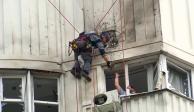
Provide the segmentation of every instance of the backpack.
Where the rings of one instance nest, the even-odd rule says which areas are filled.
[[[70,41],[69,45],[72,49],[75,53],[76,52],[80,50],[84,50],[89,48],[89,44],[90,40],[89,42],[89,36],[85,35],[80,35],[79,37],[75,39],[71,42]]]

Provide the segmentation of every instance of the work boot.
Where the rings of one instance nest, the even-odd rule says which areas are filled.
[[[76,72],[76,68],[75,70],[74,68],[70,70],[71,73],[75,78],[80,79],[81,79],[81,76],[79,72],[77,70]]]
[[[89,74],[84,71],[81,71],[81,75],[89,82],[91,82],[91,77],[90,79]]]

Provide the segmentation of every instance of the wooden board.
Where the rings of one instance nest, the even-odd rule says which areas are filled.
[[[84,13],[85,17],[84,15],[84,21],[85,31],[90,31],[94,30],[95,26],[94,25],[94,11],[93,6],[94,8],[93,4],[94,6],[93,1],[94,0],[84,0]]]
[[[48,13],[51,13],[47,11],[47,1],[45,0],[38,0],[38,9],[39,13],[38,17],[39,29],[39,37],[40,41],[39,39],[40,47],[40,55],[48,55],[48,22],[47,17]]]
[[[4,13],[3,9],[4,11],[3,0],[0,0],[0,25],[1,23],[0,30],[0,54],[4,54],[4,22],[3,24],[4,21],[3,19]]]
[[[145,24],[144,9],[144,0],[134,0],[134,13],[135,25],[136,37],[136,41],[141,41],[146,40]]]
[[[145,30],[146,34],[146,39],[152,39],[156,37],[155,25],[154,10],[154,0],[144,0],[144,6],[145,20],[145,26],[146,24],[145,28],[146,32]]]
[[[30,25],[30,7],[29,2],[31,1],[27,0],[21,0],[21,34],[22,44],[21,42],[22,46],[21,44],[22,48],[22,55],[27,55],[27,56],[31,54],[31,45],[30,32],[30,28],[31,30]]]
[[[22,43],[21,30],[21,9],[20,11],[21,5],[21,1],[19,0],[11,0],[10,3],[11,1],[10,6],[12,7],[10,7],[12,10],[11,15],[12,13],[12,34],[11,32],[12,36],[12,41],[13,49],[12,51],[14,55],[21,55],[22,45],[21,47]]]
[[[62,55],[61,51],[62,52],[61,48],[62,49],[63,46],[64,48],[64,44],[62,43],[61,32],[61,27],[60,26],[61,22],[61,18],[60,20],[61,16],[58,11],[55,10],[55,18],[56,16],[55,21],[56,27],[55,25],[56,30],[55,28],[56,32],[56,41],[57,39],[56,44],[56,57],[61,57],[61,53]],[[59,4],[60,0],[56,0],[56,4],[55,2],[57,8],[60,10],[60,7],[59,9],[60,6],[60,2]]]
[[[95,0],[91,0],[93,1],[93,7],[94,13],[93,11],[94,17],[94,22],[93,20],[94,24],[94,25],[96,28],[98,24],[98,27],[99,31],[103,31],[102,30],[101,24],[99,24],[100,21],[103,17],[106,12],[105,13],[104,6],[104,0],[97,0],[99,1]]]
[[[65,90],[65,112],[77,112],[78,110],[78,105],[79,107],[78,103],[79,105],[78,98],[79,97],[78,94],[79,90],[77,86],[78,86],[78,80],[73,77],[70,72],[67,72],[65,76],[65,86],[64,84]]]
[[[13,25],[12,17],[13,19],[12,10],[10,10],[11,5],[9,5],[13,3],[10,3],[13,1],[11,0],[4,0],[3,3],[4,7],[4,11],[3,15],[4,14],[3,18],[4,22],[3,27],[4,25],[4,37],[7,37],[3,39],[5,40],[4,41],[5,53],[6,54],[12,55],[13,53],[13,45],[12,40],[13,42],[12,38],[13,40],[12,32],[13,27],[12,23]]]
[[[56,28],[56,15],[55,17],[56,9],[49,3],[52,2],[55,6],[57,5],[56,2],[58,0],[50,0],[50,2],[46,1],[47,14],[47,18],[48,30],[47,28],[48,32],[48,53],[49,57],[56,57],[57,53],[57,42],[56,31],[57,33]]]
[[[73,27],[61,16],[61,20],[62,26],[61,28],[62,32],[61,31],[62,37],[61,36],[62,40],[62,45],[63,51],[62,49],[63,55],[63,60],[69,60],[73,58],[73,55],[69,56],[68,55],[68,45],[69,41],[72,41],[75,37],[76,39],[75,35],[75,31]],[[61,9],[62,13],[68,20],[69,22],[70,20],[71,24],[75,25],[74,16],[73,1],[69,2],[71,1],[65,0],[61,5]]]
[[[104,31],[109,30],[117,24],[115,23],[114,22],[114,14],[113,16],[114,12],[113,14],[114,10],[114,6],[115,8],[116,4],[119,4],[119,0],[117,0],[117,1],[113,7],[111,9],[111,7],[115,1],[116,0],[104,0],[103,6],[104,12],[102,15],[102,17],[100,19],[104,16],[105,16],[105,15],[108,11],[110,9],[109,13],[108,13],[101,23],[101,29]]]
[[[126,41],[129,42],[134,42],[136,41],[135,32],[136,34],[135,30],[135,26],[134,13],[134,0],[124,0],[124,15],[122,15],[126,18],[125,19],[123,30],[125,30],[126,37]]]
[[[161,28],[161,20],[160,7],[159,0],[155,0],[153,1],[154,3],[154,13],[155,17],[154,15],[155,23],[155,25],[156,37],[161,39],[162,38],[162,34],[161,31],[162,33]]]
[[[190,31],[191,35],[190,33],[191,37],[191,50],[192,48],[194,52],[194,12],[193,14],[194,6],[194,1],[190,0],[186,1],[189,3],[187,3],[188,7],[187,5],[188,9],[189,16],[189,20],[190,24],[189,22],[190,27]]]
[[[31,3],[30,8],[30,18],[29,16],[30,22],[30,47],[31,45],[30,50],[30,54],[35,56],[39,56],[40,49],[38,48],[40,48],[39,39],[39,27],[38,16],[39,14],[37,6],[38,6],[38,1],[40,0],[30,0],[30,5]]]

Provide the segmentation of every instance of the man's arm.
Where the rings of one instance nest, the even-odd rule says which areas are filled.
[[[115,73],[115,87],[117,90],[119,95],[126,95],[126,93],[122,88],[119,83],[119,74],[117,73]]]
[[[119,74],[117,73],[115,73],[115,81],[114,85],[115,83],[115,87],[119,93],[120,87],[121,89],[119,82]]]
[[[100,53],[100,54],[103,58],[106,63],[107,63],[108,67],[111,67],[111,64],[108,57],[105,53],[105,47],[101,40],[99,39],[98,35],[91,35],[90,38],[90,42],[91,40],[94,44],[95,42],[95,47],[97,47]]]
[[[105,53],[105,49],[103,44],[101,43],[103,42],[98,42],[97,45],[98,48],[100,53],[104,60],[107,64],[108,67],[111,67],[111,62],[110,62],[108,57]]]

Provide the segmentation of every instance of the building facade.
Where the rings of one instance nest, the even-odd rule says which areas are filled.
[[[194,23],[194,2],[190,0],[108,0],[0,0],[0,108],[0,112],[40,112],[92,112],[94,109],[93,99],[96,95],[109,91],[114,90],[114,75],[107,70],[105,63],[98,54],[94,52],[91,75],[92,82],[88,82],[83,79],[79,80],[75,79],[69,71],[74,64],[73,55],[69,55],[68,48],[68,43],[78,36],[79,32],[96,30],[100,32],[108,30],[116,30],[119,43],[117,47],[106,49],[111,61],[115,64],[114,68],[114,72],[121,74],[121,86],[125,89],[130,83],[136,90],[138,94],[132,94],[126,89],[127,96],[121,99],[122,108],[121,111],[126,112],[151,112],[153,111],[170,112],[174,111],[179,112],[192,112],[194,109]],[[154,91],[154,89],[161,78],[161,85],[160,90]],[[65,20],[67,19],[77,29],[75,29]],[[159,75],[164,72],[163,76]]]

